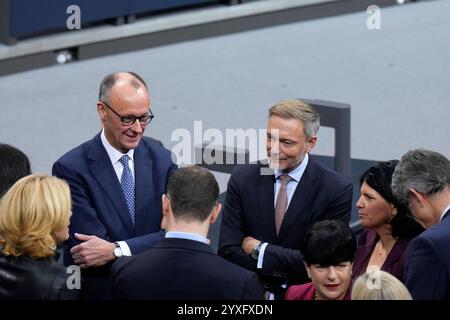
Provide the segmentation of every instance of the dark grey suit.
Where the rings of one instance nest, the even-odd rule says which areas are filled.
[[[274,195],[274,175],[260,175],[261,164],[242,165],[235,168],[229,181],[223,215],[221,230],[219,254],[229,260],[250,270],[256,270],[257,262],[241,249],[242,239],[246,236],[251,236],[269,244],[265,251],[262,269],[258,270],[262,280],[271,292],[276,292],[283,283],[292,284],[305,283],[307,279],[299,247],[305,232],[312,224],[320,220],[333,219],[349,222],[350,218],[352,195],[352,184],[350,180],[333,171],[321,166],[310,156],[308,164],[290,203],[277,238],[275,224]]]

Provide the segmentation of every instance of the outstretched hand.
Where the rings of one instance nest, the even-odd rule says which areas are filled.
[[[83,242],[71,248],[70,252],[75,263],[82,268],[96,267],[104,265],[110,261],[115,259],[113,252],[115,247],[114,243],[111,243],[96,236],[92,235],[87,235],[75,233],[75,238]]]

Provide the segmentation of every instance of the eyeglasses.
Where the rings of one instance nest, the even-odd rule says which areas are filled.
[[[115,114],[119,117],[121,121],[124,126],[130,126],[134,124],[136,120],[139,120],[139,123],[143,126],[147,125],[151,122],[154,117],[154,116],[150,109],[149,108],[149,113],[146,114],[139,117],[136,117],[132,115],[123,116],[118,113],[110,106],[106,103],[106,102],[102,101],[101,102]]]

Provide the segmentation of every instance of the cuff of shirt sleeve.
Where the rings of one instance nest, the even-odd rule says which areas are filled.
[[[128,245],[125,241],[117,241],[117,242],[121,249],[123,257],[124,256],[132,256],[131,250],[130,249]]]
[[[263,265],[264,253],[266,248],[268,244],[269,243],[263,243],[261,246],[261,247],[258,258],[257,265],[257,269],[262,269]]]

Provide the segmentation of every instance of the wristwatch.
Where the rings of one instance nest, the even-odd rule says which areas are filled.
[[[262,244],[263,244],[262,240],[257,246],[253,248],[251,252],[251,256],[254,260],[258,260]]]
[[[114,242],[115,246],[113,253],[116,258],[122,257],[123,253],[122,254],[122,250],[120,246],[117,242]]]

